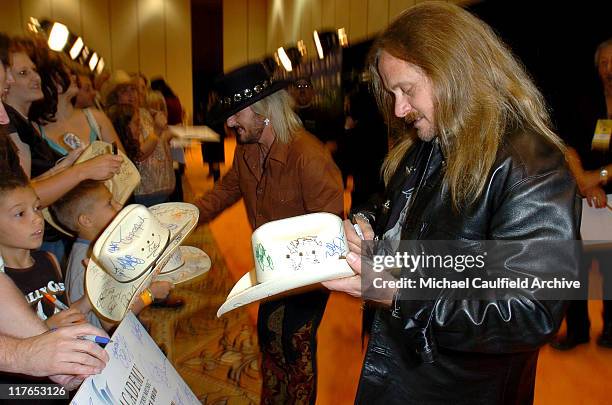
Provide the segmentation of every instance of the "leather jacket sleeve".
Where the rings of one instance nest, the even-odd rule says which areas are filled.
[[[502,299],[498,296],[492,297],[489,290],[484,289],[471,291],[469,300],[455,290],[447,289],[441,290],[437,299],[430,301],[405,300],[401,297],[411,291],[401,290],[397,302],[404,331],[417,341],[417,351],[421,353],[425,361],[435,353],[434,345],[460,351],[488,353],[508,353],[534,350],[548,340],[557,330],[562,320],[565,306],[564,301],[545,301],[538,299],[535,289],[511,289]],[[549,241],[578,239],[578,225],[575,220],[575,183],[570,174],[564,167],[555,170],[532,174],[507,185],[510,178],[500,173],[497,179],[493,176],[482,198],[491,202],[492,212],[488,225],[489,233],[487,239],[517,241],[517,248],[504,258],[502,266],[487,268],[487,277],[506,276],[510,273],[537,276],[542,272],[576,281],[579,268],[579,257],[576,252],[551,249],[543,254],[535,254],[529,247],[529,240]]]

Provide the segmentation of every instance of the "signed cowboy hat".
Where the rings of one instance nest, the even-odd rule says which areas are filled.
[[[252,234],[252,245],[256,268],[242,277],[230,292],[225,302],[216,313],[218,317],[238,307],[294,289],[325,281],[352,276],[355,274],[346,261],[345,257],[348,252],[348,246],[341,218],[329,213],[315,213],[269,222],[260,227]]]
[[[123,159],[118,173],[103,183],[113,195],[113,199],[122,205],[126,202],[136,187],[139,185],[141,178],[138,170],[129,158],[120,150],[113,151],[113,145],[103,141],[94,141],[84,150],[75,162],[77,164],[91,159],[100,155],[115,153],[120,155]],[[55,218],[52,211],[47,208],[43,208],[43,216],[48,223],[63,233],[72,237],[76,235],[61,225]]]
[[[169,261],[181,243],[198,223],[199,211],[194,205],[186,203],[163,203],[148,209],[141,205],[129,205],[121,210],[96,241],[85,275],[85,285],[87,294],[96,313],[104,319],[116,322],[121,320],[142,291],[147,288],[161,270]],[[186,261],[195,256],[184,256]]]
[[[177,285],[191,280],[207,272],[211,266],[211,259],[206,253],[199,249],[191,246],[180,246],[174,253],[168,262],[156,277],[154,281],[167,281]]]

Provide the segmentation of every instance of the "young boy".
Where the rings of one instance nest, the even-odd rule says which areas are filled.
[[[44,294],[50,294],[60,301],[65,301],[64,285],[60,268],[56,258],[48,252],[38,251],[43,241],[44,222],[40,209],[40,200],[30,185],[26,177],[22,175],[9,173],[4,173],[0,178],[0,254],[4,262],[4,271],[24,294],[27,300],[41,319],[45,321],[49,328],[56,328],[86,321],[84,315],[76,308],[60,311],[51,303],[42,298]]]
[[[112,195],[103,182],[88,180],[81,183],[52,205],[51,211],[62,226],[78,235],[69,257],[66,275],[66,289],[70,303],[78,308],[87,315],[87,320],[93,325],[108,330],[114,325],[100,320],[92,310],[91,304],[85,295],[84,283],[86,266],[83,261],[90,256],[90,246],[98,237],[121,209],[121,205],[113,199]],[[166,298],[174,284],[167,282],[153,282],[148,289],[154,298],[159,299]],[[138,314],[146,305],[142,298],[135,303],[131,309],[133,313]]]

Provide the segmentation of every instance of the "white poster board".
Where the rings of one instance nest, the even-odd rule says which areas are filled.
[[[109,355],[110,359],[102,373],[85,379],[70,405],[89,405],[93,404],[110,405],[127,404],[131,405],[150,404],[195,404],[200,405],[200,402],[164,355],[144,328],[132,313],[128,313],[114,333],[105,349]]]
[[[600,208],[589,207],[586,199],[582,198],[582,209],[581,232],[581,236],[585,245],[597,245],[609,243],[612,244],[612,209],[609,207],[612,206],[612,194],[607,195],[608,207]]]

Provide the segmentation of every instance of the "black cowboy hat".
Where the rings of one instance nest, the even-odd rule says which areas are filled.
[[[288,86],[288,81],[273,79],[271,74],[266,69],[262,63],[254,63],[239,68],[226,74],[217,81],[214,87],[219,97],[218,104],[211,119],[215,122],[223,121],[237,112],[274,93]]]

